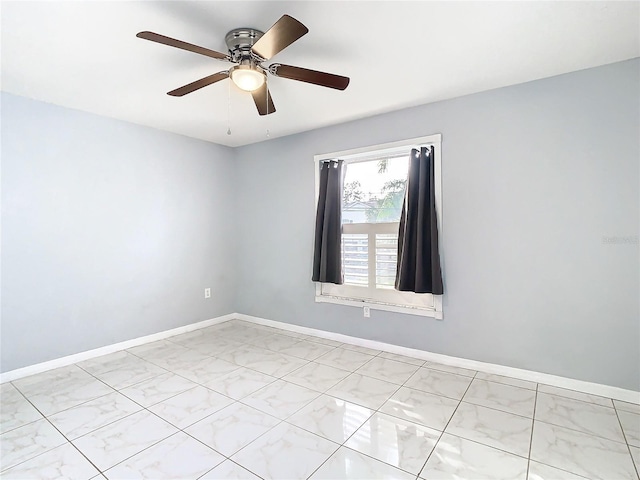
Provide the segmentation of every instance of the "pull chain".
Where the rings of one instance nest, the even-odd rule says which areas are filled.
[[[266,137],[268,138],[270,137],[269,124],[269,113],[270,115],[269,108],[269,91],[267,87],[265,96],[266,100],[266,109],[267,113],[266,118]]]
[[[227,122],[228,126],[227,135],[231,135],[230,123],[230,119],[231,99],[231,80],[229,79],[228,83],[227,81],[228,87],[228,111]]]

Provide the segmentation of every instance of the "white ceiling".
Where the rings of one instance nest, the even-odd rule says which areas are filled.
[[[1,1],[2,52],[2,91],[231,146],[265,141],[267,128],[272,138],[412,106],[601,65],[640,56],[640,2],[382,2],[338,1],[324,2],[218,1],[186,2]],[[253,27],[265,31],[285,12],[308,26],[310,32],[271,60],[351,77],[351,85],[343,92],[271,76],[268,83],[278,112],[259,118],[250,95],[222,81],[181,98],[167,96],[165,92],[229,67],[228,63],[136,38],[138,31],[149,30],[226,53],[224,35],[235,27]],[[228,121],[233,134],[227,136]]]

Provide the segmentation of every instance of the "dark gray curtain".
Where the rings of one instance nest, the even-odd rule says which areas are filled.
[[[343,284],[343,277],[341,251],[341,208],[343,160],[322,162],[320,168],[320,184],[316,220],[314,257],[312,281],[327,283]]]
[[[401,215],[398,242],[398,256],[395,289],[402,291],[409,291],[419,293],[432,293],[438,295],[443,294],[443,288],[438,243],[438,233],[435,203],[434,147],[422,147],[420,151],[412,148],[406,192]]]

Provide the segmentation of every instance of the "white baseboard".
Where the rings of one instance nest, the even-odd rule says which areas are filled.
[[[56,368],[148,343],[231,320],[237,319],[299,333],[306,334],[350,344],[412,357],[448,365],[540,383],[633,403],[640,404],[640,392],[538,372],[434,353],[336,333],[286,323],[243,314],[234,313],[199,322],[83,352],[3,373],[0,373],[0,384]]]
[[[236,314],[235,318],[258,324],[282,329],[294,332],[312,335],[341,342],[402,355],[410,356],[451,366],[458,367],[530,381],[628,402],[640,404],[640,392],[621,388],[522,369],[434,353],[341,334],[280,322],[243,314]]]
[[[228,314],[222,316],[183,326],[149,335],[117,343],[75,354],[17,369],[0,374],[0,384],[53,369],[70,365],[82,361],[148,343],[164,339],[173,336],[227,321],[238,317],[234,314]]]

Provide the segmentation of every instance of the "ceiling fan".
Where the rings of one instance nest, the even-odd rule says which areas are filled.
[[[276,111],[267,86],[267,71],[272,75],[340,90],[346,89],[350,81],[348,77],[277,63],[266,66],[262,64],[306,34],[309,30],[302,23],[288,15],[283,15],[266,33],[252,28],[236,28],[227,33],[225,39],[229,52],[225,54],[148,31],[139,32],[136,36],[140,38],[189,51],[220,60],[232,62],[237,64],[228,69],[203,78],[168,92],[168,95],[180,97],[229,77],[240,89],[251,92],[256,107],[260,115],[267,115]]]

